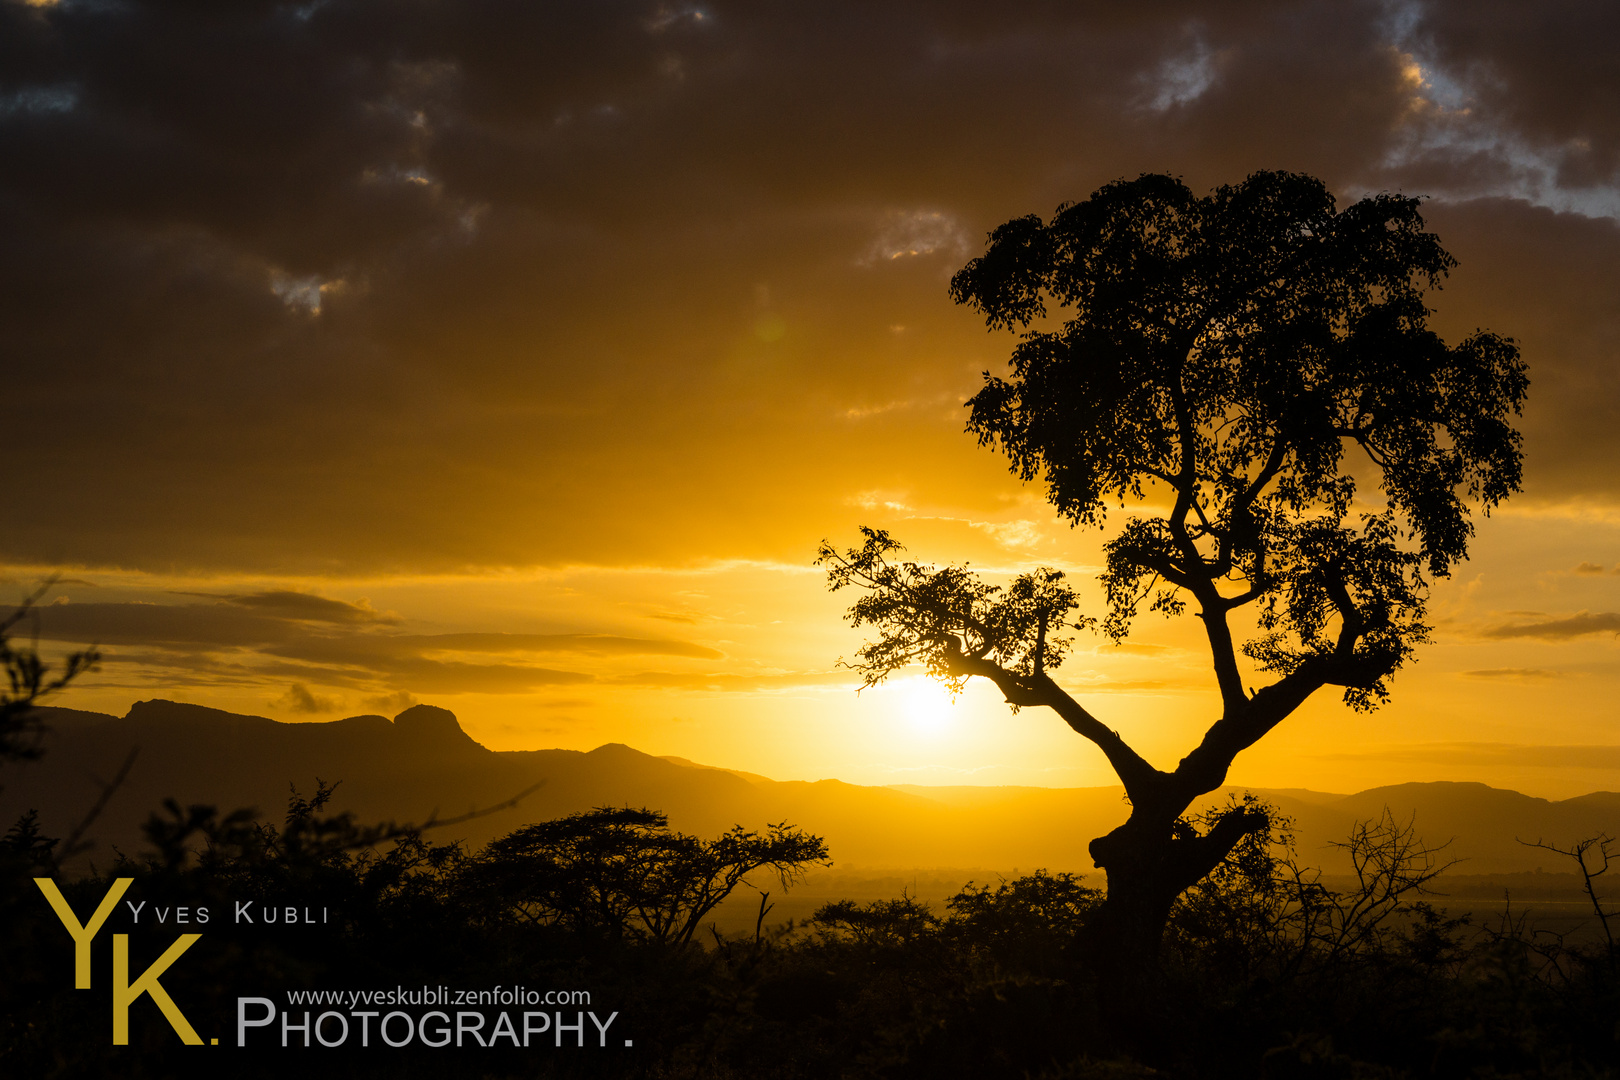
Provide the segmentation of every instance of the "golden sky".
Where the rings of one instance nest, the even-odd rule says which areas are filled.
[[[1434,592],[1435,640],[1394,682],[1394,703],[1365,717],[1323,694],[1238,761],[1235,782],[1343,791],[1413,779],[1473,779],[1555,797],[1620,786],[1620,374],[1620,78],[1610,58],[1620,19],[1612,5],[1479,3],[974,4],[312,3],[191,6],[0,3],[0,344],[8,410],[6,586],[18,598],[49,572],[64,575],[39,626],[47,652],[96,640],[107,663],[57,703],[122,714],[136,698],[167,697],[285,719],[328,719],[426,701],[454,709],[472,735],[496,749],[627,744],[787,779],[1076,785],[1110,782],[1100,755],[1047,713],[1010,714],[983,685],[954,705],[918,679],[858,696],[836,660],[860,646],[810,562],[821,538],[852,543],[859,524],[889,527],[918,558],[1011,573],[1042,563],[1070,570],[1095,614],[1099,535],[1072,532],[963,430],[963,401],[1013,344],[949,301],[945,285],[995,225],[1149,170],[1179,174],[1198,192],[1269,167],[1321,175],[1345,203],[1383,189],[1430,196],[1425,216],[1461,264],[1432,302],[1449,341],[1482,326],[1517,339],[1530,366],[1525,492],[1480,526],[1472,560]],[[1215,713],[1214,685],[1191,627],[1145,619],[1126,648],[1087,639],[1061,671],[1066,686],[1159,765],[1172,767]]]

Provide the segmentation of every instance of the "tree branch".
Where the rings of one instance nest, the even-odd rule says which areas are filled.
[[[1200,603],[1199,616],[1204,625],[1211,650],[1212,661],[1226,716],[1247,708],[1249,701],[1236,660],[1236,648],[1226,617],[1225,603],[1211,585],[1209,590],[1214,596],[1214,602],[1210,603],[1194,589],[1194,594]]]
[[[1144,801],[1152,797],[1152,791],[1169,779],[1168,775],[1156,769],[1127,744],[1119,734],[1092,715],[1043,672],[1024,677],[1006,670],[990,660],[970,656],[957,649],[947,654],[946,669],[956,675],[985,677],[1000,689],[1008,703],[1021,707],[1045,706],[1053,709],[1076,732],[1091,741],[1103,751],[1133,802]]]

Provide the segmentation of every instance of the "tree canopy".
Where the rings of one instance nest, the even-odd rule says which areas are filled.
[[[1174,502],[1166,515],[1134,515],[1107,547],[1108,632],[1121,639],[1143,599],[1174,613],[1186,593],[1206,619],[1257,601],[1268,636],[1245,650],[1266,670],[1290,675],[1311,661],[1340,677],[1353,706],[1385,697],[1385,680],[1422,637],[1423,574],[1443,575],[1465,554],[1473,528],[1466,499],[1490,508],[1520,486],[1520,438],[1507,417],[1518,412],[1528,386],[1524,365],[1512,340],[1481,331],[1452,348],[1426,327],[1425,293],[1456,264],[1424,224],[1418,199],[1383,193],[1335,213],[1333,195],[1314,177],[1259,172],[1242,184],[1197,199],[1178,180],[1158,175],[1112,184],[1044,224],[1031,215],[992,232],[988,250],[954,276],[952,297],[983,312],[990,327],[1023,328],[1009,379],[991,377],[970,403],[969,431],[1006,454],[1020,478],[1044,480],[1053,505],[1074,524],[1102,524],[1108,501],[1138,500],[1154,486]],[[1242,689],[1226,649],[1216,649],[1221,691],[1236,700]],[[1031,328],[1052,301],[1073,313],[1059,328]],[[1375,473],[1383,504],[1358,497],[1357,473]]]

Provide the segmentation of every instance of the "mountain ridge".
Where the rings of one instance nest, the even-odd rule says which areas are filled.
[[[492,751],[467,735],[451,711],[419,704],[392,718],[369,713],[327,722],[292,723],[153,698],[135,703],[125,716],[42,706],[44,759],[0,771],[0,815],[8,822],[32,807],[51,836],[69,832],[134,751],[133,765],[92,832],[105,848],[139,849],[141,822],[168,797],[183,805],[248,806],[275,821],[292,788],[309,794],[318,780],[339,784],[332,806],[366,820],[424,821],[496,806],[533,787],[518,806],[472,819],[445,836],[478,845],[521,825],[603,805],[631,805],[663,810],[679,830],[710,836],[739,823],[754,829],[785,820],[827,838],[835,860],[844,868],[1015,867],[1090,872],[1087,843],[1122,822],[1129,811],[1119,787],[1061,788],[897,785],[868,787],[837,780],[783,781],[677,757],[651,755],[619,742],[587,750]],[[1461,858],[1460,873],[1522,873],[1557,864],[1555,855],[1521,843],[1540,839],[1566,844],[1596,833],[1620,834],[1620,794],[1600,791],[1557,802],[1475,782],[1437,781],[1387,785],[1345,795],[1298,789],[1251,789],[1293,819],[1300,860],[1333,873],[1347,868],[1341,843],[1358,820],[1410,821],[1439,859]],[[1208,795],[1199,806],[1222,803],[1235,787]]]

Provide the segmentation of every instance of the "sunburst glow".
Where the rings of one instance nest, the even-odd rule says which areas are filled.
[[[936,739],[950,735],[957,726],[958,712],[948,692],[936,682],[924,677],[905,680],[901,694],[903,714],[911,730],[917,734]]]

